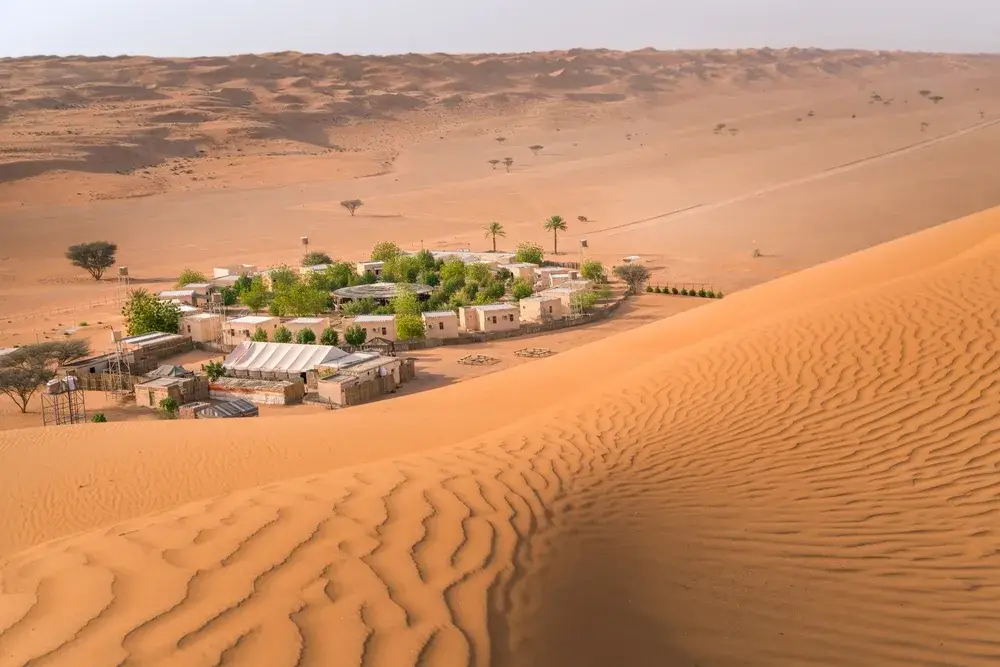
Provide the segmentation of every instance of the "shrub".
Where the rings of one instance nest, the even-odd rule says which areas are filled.
[[[211,381],[217,380],[225,375],[225,369],[222,363],[218,361],[209,361],[204,368],[205,372]]]
[[[263,328],[257,327],[252,336],[252,340],[255,342],[268,342],[268,334]]]
[[[308,345],[312,345],[316,343],[316,334],[310,329],[306,328],[298,331],[295,335],[295,342],[299,344]]]
[[[169,396],[160,401],[159,406],[160,409],[166,417],[171,419],[175,417],[179,408],[176,400],[172,397]]]
[[[582,313],[588,313],[596,305],[598,298],[594,292],[590,291],[581,291],[575,293],[571,298],[571,303],[574,309],[578,310]]]
[[[365,329],[357,325],[352,325],[345,330],[344,338],[348,344],[356,347],[361,345],[365,342],[367,334]]]
[[[355,300],[346,303],[341,306],[341,311],[347,316],[353,317],[358,315],[371,314],[375,311],[377,305],[375,301],[368,297]]]
[[[65,255],[72,265],[84,269],[89,272],[94,279],[98,281],[102,278],[104,271],[114,265],[116,260],[117,245],[103,240],[69,246]]]
[[[515,257],[515,262],[524,263],[542,264],[544,257],[543,249],[537,244],[529,242],[523,242],[517,246]]]
[[[533,289],[530,282],[523,278],[518,278],[513,283],[511,290],[513,298],[517,300],[529,297],[533,294]]]
[[[661,287],[657,285],[654,290],[654,292],[658,294],[662,293],[662,291]]]
[[[350,212],[351,216],[354,216],[357,209],[364,205],[361,199],[355,199],[351,200],[344,200],[339,204]]]
[[[713,290],[708,290],[706,293],[706,297],[710,299],[714,299],[715,298],[715,294]]]
[[[702,288],[701,290],[700,288],[697,294],[698,297],[705,298],[707,294],[706,292],[707,291]]]
[[[80,327],[84,327],[88,326],[88,323],[86,321],[82,321],[77,325]]]
[[[688,296],[688,291],[686,288],[682,288],[680,292],[681,295],[684,296]]]
[[[597,283],[604,282],[606,279],[605,268],[601,262],[594,260],[587,260],[581,265],[580,274],[583,278]]]
[[[313,251],[304,255],[301,261],[301,266],[306,267],[320,265],[328,265],[333,264],[332,258],[326,253],[317,251]]]
[[[285,326],[279,326],[275,331],[273,337],[273,341],[277,343],[292,343],[292,333]]]
[[[673,295],[677,295],[680,294],[679,288],[673,287],[671,291]]]
[[[716,298],[718,299],[722,299],[723,297],[724,296],[722,291],[718,291],[717,293],[716,291]]]
[[[176,287],[182,287],[189,284],[196,283],[204,283],[208,282],[207,276],[203,273],[193,269],[185,268],[179,275],[176,283]]]
[[[654,292],[654,290],[653,286],[649,285],[647,285],[645,289],[645,292],[650,293]]]
[[[176,305],[161,301],[144,289],[141,288],[129,291],[128,299],[122,309],[122,313],[126,320],[126,330],[128,335],[132,336],[155,332],[172,333],[178,334],[181,314],[179,309]]]
[[[336,346],[339,342],[339,333],[334,329],[329,327],[324,329],[320,337],[320,341],[322,345]]]
[[[614,272],[616,276],[628,285],[629,292],[632,294],[638,294],[642,287],[648,280],[650,276],[650,271],[645,267],[639,264],[626,264],[615,267]]]
[[[94,423],[105,423],[108,421],[104,413],[96,413],[92,416],[90,421]]]

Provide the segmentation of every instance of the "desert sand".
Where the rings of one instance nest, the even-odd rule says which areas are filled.
[[[503,363],[478,377],[460,377],[457,349],[427,350],[417,364],[432,388],[345,410],[231,422],[133,422],[0,431],[0,667],[201,665],[794,666],[991,666],[1000,662],[1000,212],[999,57],[764,49],[685,53],[585,51],[510,55],[354,57],[279,54],[191,60],[38,58],[0,61],[0,346],[68,335],[100,340],[115,318],[114,283],[87,281],[61,257],[67,244],[106,237],[143,287],[170,285],[181,268],[236,262],[296,263],[301,235],[336,257],[357,258],[383,238],[410,248],[484,247],[482,228],[493,219],[506,225],[509,245],[530,239],[551,247],[540,220],[556,212],[571,220],[560,245],[571,258],[583,237],[604,262],[640,253],[658,282],[708,282],[726,291],[726,298],[692,307],[640,296],[631,312],[593,328],[491,344]],[[510,360],[513,349],[550,346],[557,354],[523,363]],[[353,218],[337,202],[356,196],[367,203]],[[510,174],[486,161],[515,155]]]
[[[0,432],[3,548],[0,649],[2,664],[645,665],[993,665],[1000,657],[1000,541],[997,494],[1000,483],[1000,211],[994,209],[736,294],[731,298],[501,373],[336,415],[232,424],[172,423],[108,425]]]

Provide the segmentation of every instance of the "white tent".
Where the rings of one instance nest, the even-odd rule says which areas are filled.
[[[319,365],[347,356],[346,352],[336,347],[331,346],[265,342],[243,342],[224,360],[224,367],[231,371],[258,371],[282,373],[301,373],[314,370]]]

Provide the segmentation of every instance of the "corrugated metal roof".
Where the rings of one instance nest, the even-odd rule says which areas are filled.
[[[559,300],[558,296],[554,295],[547,295],[543,293],[536,296],[522,298],[519,302],[544,302],[548,301]]]
[[[512,310],[510,309],[516,310],[517,306],[510,304],[488,304],[486,305],[479,305],[473,306],[474,309],[482,311],[489,311]]]
[[[347,352],[332,346],[261,342],[243,342],[224,360],[224,366],[231,370],[278,372],[282,373],[299,373],[314,370],[318,365],[347,356]]]
[[[455,311],[448,310],[444,311],[429,311],[422,313],[424,317],[443,317],[448,316],[453,317],[457,317],[457,313]]]
[[[277,318],[270,316],[246,316],[230,320],[229,322],[235,324],[260,324],[277,319]]]
[[[141,346],[176,338],[181,338],[178,334],[159,332],[152,332],[150,333],[123,338],[122,342],[131,345]]]
[[[198,412],[198,418],[231,418],[259,416],[259,408],[251,402],[245,399],[234,399],[214,404]]]
[[[157,294],[158,297],[167,298],[171,298],[183,296],[190,296],[195,294],[195,289],[183,289],[181,290],[168,290],[162,291]]]

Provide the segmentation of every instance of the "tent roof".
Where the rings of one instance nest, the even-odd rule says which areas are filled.
[[[259,371],[297,373],[311,371],[321,364],[346,356],[347,352],[332,346],[261,342],[243,342],[224,360],[224,366],[230,370]]]

